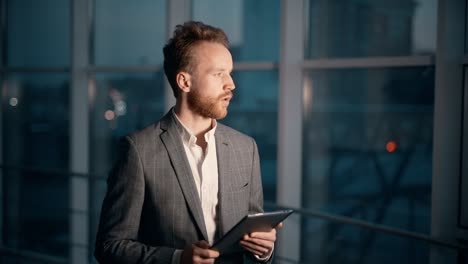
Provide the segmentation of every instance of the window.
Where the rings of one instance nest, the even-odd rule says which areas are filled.
[[[271,1],[267,0],[246,1],[240,0],[236,0],[232,1],[228,0],[193,0],[193,19],[222,28],[228,35],[230,42],[230,47],[234,61],[277,61],[279,57],[280,9],[280,0],[275,0]]]
[[[430,67],[409,68],[324,70],[311,71],[305,76],[309,79],[305,87],[304,138],[304,176],[303,199],[305,207],[312,208],[373,222],[429,234],[430,221],[432,154],[432,139],[434,92],[434,69]]]
[[[162,64],[163,58],[162,48],[166,39],[166,1],[162,0],[153,1],[149,0],[138,1],[138,4],[123,0],[94,0],[94,9],[93,55],[90,60],[97,65],[111,65],[115,66],[130,65],[147,65]]]
[[[56,0],[46,0],[42,1],[26,0],[13,1],[7,0],[7,25],[6,48],[7,46],[6,63],[8,66],[19,67],[58,67],[69,66],[70,62],[70,1]]]
[[[306,45],[306,57],[310,59],[319,58],[337,58],[383,56],[400,56],[428,54],[435,53],[436,35],[436,20],[437,0],[403,1],[374,1],[370,0],[360,1],[342,1],[312,0],[305,3],[309,10],[308,39],[308,45]]]
[[[2,169],[5,201],[3,205],[4,237],[4,242],[6,246],[34,251],[63,257],[68,254],[66,241],[69,234],[68,225],[68,180],[67,175],[49,172],[56,170],[68,170],[69,146],[69,133],[68,129],[69,115],[69,75],[53,73],[32,73],[28,74],[11,74],[3,81],[2,106],[2,120],[6,125],[2,126],[3,154],[3,164],[14,167],[9,169]]]

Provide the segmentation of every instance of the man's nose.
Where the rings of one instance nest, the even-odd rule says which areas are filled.
[[[235,84],[231,75],[227,75],[227,79],[225,85],[226,88],[230,90],[234,90],[235,88]]]

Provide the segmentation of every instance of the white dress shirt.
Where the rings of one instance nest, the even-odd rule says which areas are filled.
[[[216,148],[215,133],[217,122],[213,118],[212,127],[209,131],[205,133],[204,138],[207,144],[205,150],[196,144],[197,138],[181,121],[173,111],[173,115],[179,124],[179,131],[190,167],[200,199],[203,212],[204,220],[208,238],[207,242],[211,245],[214,241],[215,236],[217,229],[217,216],[218,194],[218,168]],[[181,251],[177,250],[174,254],[172,264],[180,263],[180,257]]]

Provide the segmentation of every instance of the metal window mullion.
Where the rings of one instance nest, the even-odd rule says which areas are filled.
[[[126,73],[131,72],[157,72],[162,70],[164,66],[160,65],[139,65],[117,66],[98,66],[92,65],[94,66],[87,66],[86,71],[90,74],[94,73],[98,73],[115,72],[122,72]]]
[[[19,67],[1,67],[0,65],[0,72],[3,73],[7,74],[14,73],[66,73],[70,72],[70,67]]]
[[[433,138],[433,165],[432,188],[431,227],[431,237],[451,242],[455,242],[457,238],[457,231],[460,201],[459,190],[461,167],[461,141],[463,102],[463,66],[459,63],[463,60],[464,44],[464,27],[466,0],[449,0],[438,2],[436,63],[435,68],[435,92]],[[456,252],[431,245],[430,261],[433,264],[458,262]]]
[[[70,171],[77,173],[85,174],[89,173],[88,154],[89,156],[89,125],[87,79],[86,67],[88,66],[89,58],[89,49],[88,6],[90,1],[72,0],[72,30],[71,34],[72,38],[72,64],[70,98],[71,106],[70,129]],[[71,176],[70,179],[70,248],[70,263],[77,264],[88,263],[89,219],[89,178]]]
[[[304,69],[331,69],[354,68],[376,68],[399,67],[429,66],[434,65],[435,61],[434,56],[429,55],[427,56],[412,56],[390,57],[379,57],[357,58],[341,58],[337,59],[333,58],[323,59],[316,59],[308,60],[304,61],[302,65]]]
[[[273,70],[278,69],[278,63],[271,61],[266,61],[264,62],[234,62],[234,66],[233,66],[235,71],[249,71],[268,70]]]
[[[301,66],[304,56],[304,36],[303,32],[304,22],[303,1],[295,1],[281,0],[281,9],[280,53],[279,72],[279,101],[278,124],[278,160],[277,191],[277,204],[297,208],[301,208],[302,193],[302,189],[301,185],[302,179],[302,105],[302,71]],[[287,223],[282,230],[280,230],[276,254],[296,261],[300,261],[301,249],[301,219],[299,215],[295,214],[290,217]]]
[[[161,64],[159,65],[139,65],[117,66],[95,66],[95,65],[87,67],[88,73],[99,72],[154,72],[163,70],[163,65]],[[242,71],[243,70],[273,70],[278,68],[278,63],[271,61],[258,61],[254,62],[234,62],[234,70]]]

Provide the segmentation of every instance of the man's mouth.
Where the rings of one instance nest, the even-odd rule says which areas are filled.
[[[228,94],[224,95],[220,98],[224,101],[229,102],[232,98],[233,97],[232,93],[230,93]]]

